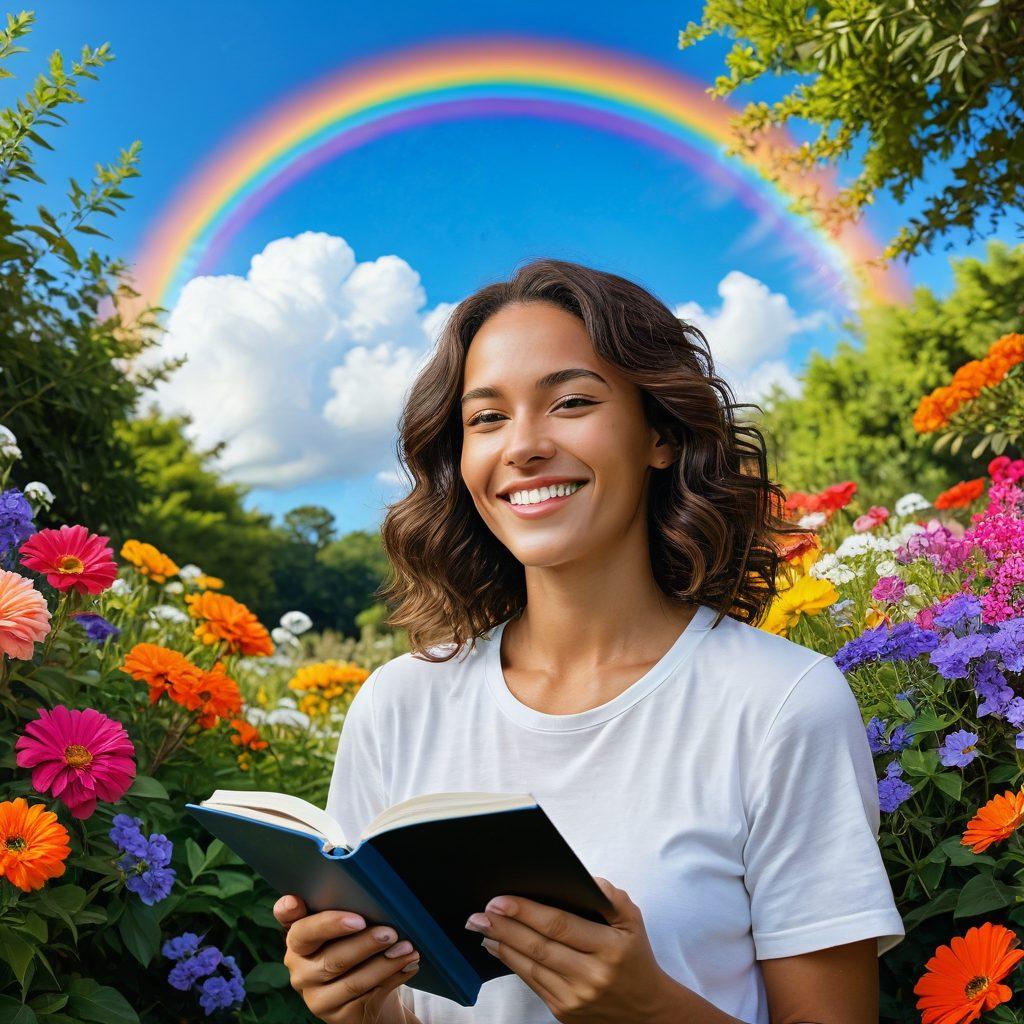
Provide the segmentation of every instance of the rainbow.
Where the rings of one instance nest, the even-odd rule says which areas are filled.
[[[136,286],[144,298],[168,309],[187,279],[212,271],[233,236],[270,201],[324,163],[389,134],[428,124],[481,117],[520,116],[585,125],[651,146],[687,164],[704,178],[725,183],[746,207],[775,223],[787,246],[810,272],[824,276],[852,306],[865,298],[886,303],[906,302],[909,287],[901,272],[868,266],[881,248],[862,222],[831,234],[807,216],[793,213],[790,200],[808,187],[806,178],[781,185],[768,181],[758,157],[742,158],[725,156],[734,109],[709,97],[701,84],[646,61],[589,45],[521,37],[485,37],[421,45],[349,65],[282,100],[232,137],[181,186],[147,232],[136,261]],[[815,184],[834,194],[834,186],[819,176]]]

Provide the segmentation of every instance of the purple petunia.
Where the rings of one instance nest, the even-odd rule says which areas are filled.
[[[976,744],[978,740],[978,734],[964,730],[959,730],[947,735],[943,743],[938,749],[942,765],[949,767],[954,766],[963,767],[973,761],[977,755]]]
[[[146,838],[142,833],[142,823],[140,819],[119,813],[113,820],[113,826],[108,835],[123,855],[115,864],[125,874],[125,887],[137,896],[145,905],[150,906],[165,899],[171,892],[177,872],[169,866],[174,847],[165,835],[156,833]]]
[[[910,661],[922,654],[932,651],[939,642],[939,637],[933,632],[922,628],[915,622],[902,622],[890,629],[883,621],[878,626],[865,630],[862,634],[843,645],[834,657],[835,664],[845,672],[871,661]]]
[[[101,644],[110,637],[117,637],[121,632],[120,628],[116,627],[101,615],[93,613],[77,612],[71,616],[82,626],[90,640]]]
[[[896,810],[912,793],[913,787],[901,779],[902,767],[898,760],[892,760],[887,767],[885,777],[878,781],[878,791],[880,810],[889,813]]]
[[[198,993],[200,1005],[207,1017],[221,1009],[227,1009],[242,1003],[246,995],[241,972],[233,956],[223,954],[214,946],[201,946],[201,938],[194,933],[187,932],[175,938],[165,941],[162,948],[163,956],[176,962],[168,976],[169,985],[181,991],[193,991]],[[227,974],[216,973],[220,969]]]
[[[885,735],[888,724],[886,720],[873,716],[866,727],[870,747],[873,754],[890,753],[896,753],[912,745],[913,737],[908,731],[906,726],[901,724],[894,729],[890,738],[886,740]]]
[[[0,567],[6,567],[13,562],[14,551],[36,531],[32,520],[33,512],[30,504],[21,491],[16,487],[0,492]]]

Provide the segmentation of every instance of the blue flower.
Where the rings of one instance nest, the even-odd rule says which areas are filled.
[[[959,730],[948,735],[939,749],[941,763],[946,766],[954,766],[963,767],[973,761],[977,755],[976,745],[978,738],[978,734],[964,730]]]
[[[179,937],[166,941],[162,948],[164,956],[178,961],[168,974],[168,982],[179,991],[193,991],[199,993],[199,1002],[207,1017],[221,1009],[226,1009],[244,1002],[245,992],[241,972],[233,956],[223,954],[214,946],[200,946],[201,939],[193,933],[185,933]]]
[[[142,821],[124,814],[115,815],[109,835],[112,841],[124,855],[115,864],[125,875],[125,886],[147,906],[151,906],[167,897],[170,893],[176,878],[176,871],[168,866],[172,857],[173,847],[165,835],[156,833],[147,838],[141,833]]]
[[[15,550],[36,531],[32,520],[33,511],[30,504],[21,491],[16,487],[0,492],[0,566],[13,564]]]
[[[886,768],[886,776],[878,782],[879,809],[888,813],[894,811],[911,795],[913,788],[899,777],[902,773],[902,768],[898,760],[892,760]]]
[[[179,936],[165,941],[161,950],[164,957],[169,959],[176,960],[195,954],[199,947],[201,939],[196,933],[186,932]]]
[[[78,612],[71,616],[83,627],[89,639],[98,643],[102,643],[110,637],[117,637],[122,631],[102,616],[94,613]]]

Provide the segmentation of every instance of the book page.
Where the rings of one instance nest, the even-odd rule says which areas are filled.
[[[261,821],[308,832],[316,837],[327,841],[331,847],[348,847],[340,825],[322,809],[300,798],[275,792],[217,790],[201,805],[234,813]]]
[[[533,806],[537,803],[532,794],[518,794],[475,792],[444,792],[419,795],[391,806],[380,813],[362,830],[360,841],[388,829],[416,823]]]

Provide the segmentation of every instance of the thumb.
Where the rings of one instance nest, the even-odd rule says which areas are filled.
[[[285,895],[276,901],[273,908],[273,914],[278,923],[282,925],[287,930],[290,925],[308,914],[306,908],[302,900],[293,895]]]

